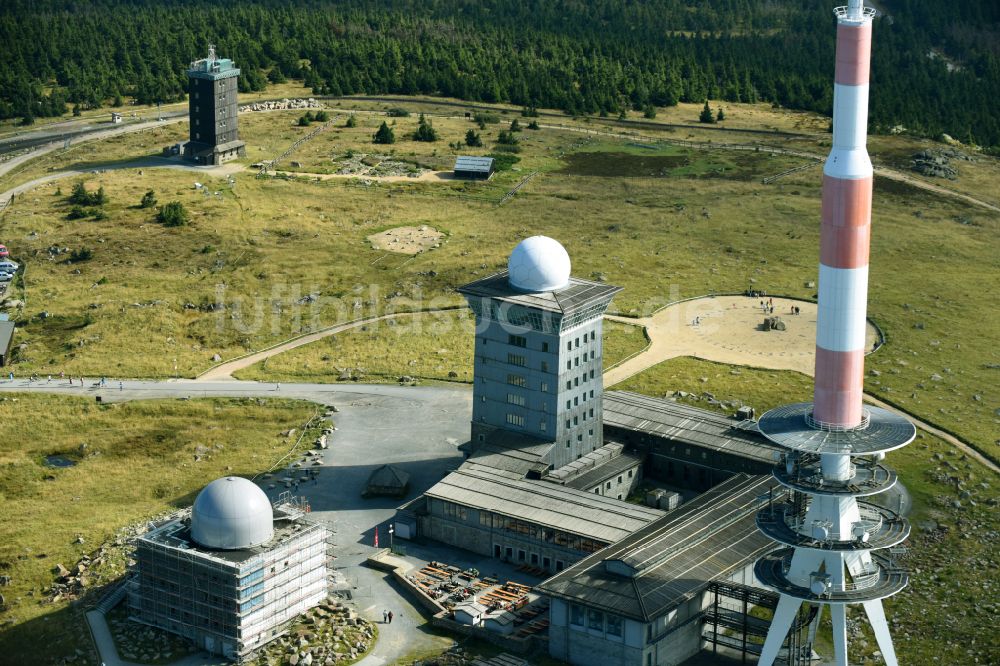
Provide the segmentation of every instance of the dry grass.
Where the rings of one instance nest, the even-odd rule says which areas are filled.
[[[298,333],[379,312],[462,302],[453,288],[503,267],[507,253],[522,237],[542,232],[564,242],[581,277],[601,276],[626,288],[613,305],[622,314],[646,314],[674,297],[744,290],[748,284],[790,296],[813,297],[818,253],[819,168],[764,186],[758,180],[801,161],[762,153],[656,146],[651,150],[625,141],[565,131],[522,131],[521,162],[489,184],[405,183],[362,185],[350,181],[258,180],[239,174],[233,194],[217,179],[208,184],[224,194],[207,200],[190,187],[196,176],[171,171],[108,173],[87,176],[90,188],[103,182],[112,198],[107,221],[66,222],[64,202],[49,184],[18,200],[0,223],[0,234],[28,266],[28,316],[45,310],[57,316],[25,326],[17,335],[30,344],[17,371],[166,376],[175,373],[191,376],[206,367],[215,353],[227,358],[274,343]],[[980,304],[1000,287],[997,244],[1000,216],[880,179],[877,184],[869,313],[886,332],[890,344],[868,361],[882,376],[869,378],[868,390],[954,432],[993,457],[1000,457],[996,436],[998,350],[986,332],[1000,328],[997,311]],[[300,112],[247,115],[241,122],[252,156],[274,156],[304,131],[292,126]],[[366,237],[390,227],[425,224],[446,232],[448,240],[439,248],[410,257],[373,250]],[[365,116],[358,129],[332,129],[288,159],[325,160],[349,150],[373,150],[368,138],[381,117]],[[429,145],[404,140],[392,147],[397,156],[417,162],[450,161],[449,143],[475,125],[463,118],[433,118],[443,140]],[[193,212],[193,224],[181,229],[164,229],[150,222],[150,212],[132,209],[146,189],[155,189],[161,201],[179,199]],[[625,178],[640,156],[684,159],[684,166],[659,177]],[[94,248],[94,260],[74,266],[47,261],[45,249],[52,245]],[[566,174],[565,154],[589,153],[588,161],[607,159],[603,177]],[[491,203],[525,174],[536,170],[542,173],[501,209]],[[223,301],[243,300],[243,309],[215,312],[184,308],[216,302],[218,285],[224,285]],[[482,132],[488,144],[516,112]],[[416,126],[416,115],[396,120],[401,136]],[[299,307],[297,299],[317,293],[317,303]]]
[[[474,318],[468,310],[458,310],[378,322],[370,326],[345,332],[285,353],[235,373],[238,379],[273,381],[334,382],[340,381],[395,382],[403,375],[424,379],[464,382],[472,382],[472,362],[475,332]],[[603,348],[604,363],[607,367],[644,348],[647,343],[641,327],[606,321],[604,325]]]
[[[0,635],[0,652],[9,663],[52,663],[77,648],[89,649],[90,640],[79,605],[46,602],[47,591],[56,580],[50,570],[58,563],[70,568],[124,526],[179,507],[189,506],[198,490],[210,481],[226,474],[249,476],[267,467],[287,451],[290,443],[278,433],[303,424],[314,412],[312,405],[288,400],[216,399],[185,401],[145,401],[101,406],[83,399],[30,394],[0,397],[0,422],[5,426],[0,452],[0,499],[4,507],[4,519],[0,523],[0,572],[12,578],[11,586],[2,588],[6,604],[0,620],[9,624]],[[90,588],[102,585],[122,575],[125,561],[111,559],[91,569]],[[61,455],[77,463],[73,467],[53,469],[42,464],[47,455]],[[195,463],[195,450],[199,445],[209,450]],[[74,543],[78,535],[85,539],[82,545]]]

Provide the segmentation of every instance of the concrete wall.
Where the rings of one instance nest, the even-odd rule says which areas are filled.
[[[588,610],[584,610],[583,625],[574,624],[571,615],[571,604],[559,599],[552,599],[550,605],[549,650],[551,656],[579,666],[606,666],[610,664],[629,666],[641,666],[643,657],[643,638],[642,625],[634,620],[616,616],[620,635],[609,633],[609,616],[602,612],[590,618]],[[601,624],[601,629],[596,628],[595,624]]]

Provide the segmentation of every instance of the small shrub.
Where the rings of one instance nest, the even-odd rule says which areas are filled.
[[[482,126],[486,124],[496,124],[500,122],[500,118],[498,114],[485,112],[476,112],[473,117],[474,121]]]
[[[521,127],[519,122],[516,118],[511,121],[509,132],[511,133],[518,132],[522,131],[522,127]]]
[[[410,112],[403,108],[395,107],[387,110],[387,115],[390,117],[410,117]]]
[[[466,134],[465,141],[466,145],[470,147],[481,147],[483,144],[480,135],[472,129],[469,129]]]
[[[357,126],[357,120],[355,114],[351,113],[348,117],[345,123],[345,128],[353,128]]]
[[[157,202],[154,190],[148,190],[143,196],[140,203],[140,208],[145,209],[156,207],[155,206]]]
[[[160,208],[157,217],[157,221],[169,227],[176,227],[185,225],[188,221],[188,213],[181,202],[177,201],[173,201],[166,204]]]
[[[528,131],[529,130],[539,130],[540,128],[537,121],[533,120],[532,119],[527,126]]]
[[[499,133],[497,141],[500,145],[514,146],[518,144],[518,139],[514,133],[512,132],[501,130]]]
[[[329,116],[328,112],[324,110],[319,110],[314,116],[314,120],[317,122],[329,122]]]
[[[93,256],[92,250],[85,248],[80,248],[80,249],[72,251],[69,258],[71,262],[76,263],[90,260]]]
[[[431,122],[425,118],[424,114],[420,114],[417,130],[414,132],[413,139],[417,141],[428,142],[433,142],[438,139],[438,135]]]
[[[311,117],[312,116],[308,117],[305,114],[298,119],[298,126],[303,127],[309,126],[311,122]]]
[[[513,165],[519,162],[520,158],[510,154],[494,152],[487,156],[494,159],[494,164],[497,171],[506,171],[511,169]]]
[[[67,219],[71,220],[75,220],[82,219],[89,217],[90,211],[87,209],[77,205],[73,205],[67,214]]]

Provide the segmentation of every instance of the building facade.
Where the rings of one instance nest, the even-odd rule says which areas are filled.
[[[546,462],[556,469],[602,446],[602,317],[619,287],[572,278],[569,274],[569,259],[561,245],[545,237],[532,237],[522,242],[511,256],[508,270],[459,288],[476,317],[472,446],[489,441],[497,430],[553,443]]]
[[[238,138],[238,79],[240,72],[231,59],[217,58],[214,47],[210,45],[208,57],[193,62],[188,70],[189,88],[189,140],[184,147],[184,158],[205,165],[216,165],[245,155],[245,143]]]
[[[290,503],[277,506],[272,516],[267,498],[253,483],[240,479],[261,494],[250,502],[267,503],[268,511],[240,515],[232,511],[205,511],[201,527],[198,523],[198,502],[191,513],[158,525],[136,541],[135,563],[129,586],[129,609],[131,618],[189,639],[199,648],[238,661],[283,633],[286,624],[327,597],[327,530],[324,526],[306,521],[304,512]],[[227,547],[210,547],[196,540],[209,532]],[[265,540],[246,541],[247,526],[264,536]],[[237,499],[230,503],[246,506],[247,502]]]
[[[710,491],[598,553],[588,557],[536,587],[550,598],[549,649],[551,656],[577,666],[677,666],[700,651],[705,643],[706,621],[714,605],[710,590],[714,580],[737,586],[754,585],[753,560],[769,546],[756,531],[754,517],[759,495],[768,493],[773,482],[765,477],[737,475]],[[733,618],[746,608],[728,615]]]

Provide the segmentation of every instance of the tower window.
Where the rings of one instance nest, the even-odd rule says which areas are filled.
[[[508,336],[508,340],[509,344],[519,347],[523,348],[527,347],[527,338],[523,336],[513,335],[512,334]]]
[[[549,350],[549,346],[548,342],[542,342],[542,351],[544,352],[548,352]]]
[[[523,427],[525,423],[525,416],[509,413],[506,416],[506,420],[508,424]]]

